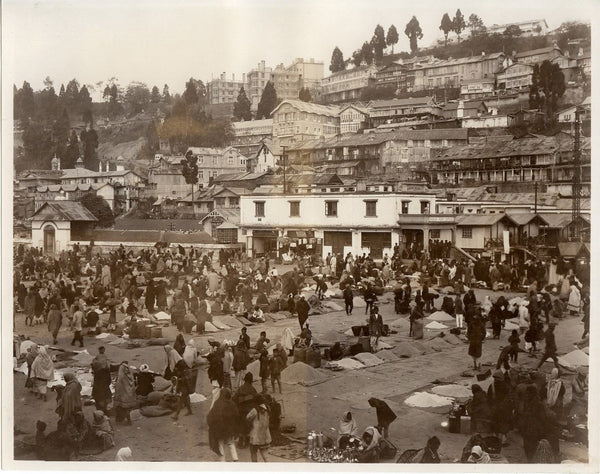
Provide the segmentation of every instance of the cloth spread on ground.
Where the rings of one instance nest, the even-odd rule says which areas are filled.
[[[435,394],[431,394],[426,392],[415,392],[409,397],[404,401],[408,406],[420,408],[437,407],[448,406],[452,404],[453,400],[452,398],[441,396]]]
[[[441,385],[433,387],[431,390],[434,394],[446,397],[459,398],[470,398],[472,395],[472,391],[467,387],[462,385],[454,384],[450,384],[448,385]]]
[[[369,367],[376,366],[382,364],[384,361],[380,359],[372,353],[365,352],[354,355],[354,358],[363,364],[364,366]]]

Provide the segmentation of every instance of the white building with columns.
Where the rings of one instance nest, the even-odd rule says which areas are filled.
[[[240,196],[240,224],[248,253],[252,256],[265,255],[276,257],[289,252],[302,255],[314,254],[326,257],[328,253],[346,255],[370,254],[373,259],[380,259],[386,254],[391,257],[395,245],[406,242],[407,231],[400,222],[408,217],[407,226],[417,230],[413,225],[414,217],[419,216],[418,229],[422,228],[422,218],[436,210],[436,197],[434,193],[424,192],[414,193],[380,192],[284,194],[279,190],[268,192],[258,187],[251,195]],[[422,245],[427,245],[426,238]]]

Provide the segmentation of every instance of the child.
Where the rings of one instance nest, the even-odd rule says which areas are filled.
[[[259,374],[261,378],[262,391],[263,395],[267,393],[267,382],[270,376],[269,358],[267,350],[263,349],[260,354],[259,361],[260,363]]]
[[[520,342],[520,338],[517,330],[512,330],[511,336],[509,336],[508,342],[509,342],[511,346],[510,359],[511,362],[517,363],[518,354],[520,350],[519,346]]]

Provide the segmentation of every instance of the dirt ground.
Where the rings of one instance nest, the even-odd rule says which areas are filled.
[[[439,410],[412,408],[403,402],[411,394],[431,388],[436,378],[469,386],[477,379],[460,375],[473,366],[464,342],[439,352],[432,352],[368,368],[335,372],[319,368],[329,378],[323,383],[308,387],[284,384],[282,394],[274,394],[283,407],[282,425],[296,425],[295,438],[305,439],[308,431],[314,430],[331,433],[330,428],[338,426],[340,418],[345,411],[351,410],[361,430],[376,423],[375,411],[366,402],[369,397],[384,398],[399,417],[390,427],[390,438],[400,453],[407,449],[423,447],[430,436],[437,435],[441,442],[439,453],[443,463],[452,463],[458,459],[469,435],[449,433],[442,423],[447,420],[447,409]],[[210,402],[210,388],[204,367],[199,373],[196,391],[209,399],[193,405],[193,414],[174,421],[169,417],[149,418],[141,417],[129,426],[116,424],[116,447],[95,456],[82,457],[81,460],[113,461],[118,448],[130,446],[135,461],[218,461],[217,456],[209,449],[206,416]],[[14,414],[15,440],[21,440],[35,434],[35,420],[44,420],[48,425],[47,432],[54,430],[57,416],[54,412],[56,401],[52,391],[47,402],[40,401],[24,387],[26,376],[20,373],[14,373]],[[131,349],[105,344],[101,338],[85,337],[85,348],[92,356],[96,356],[98,346],[105,345],[107,355],[114,364],[125,360],[137,367],[146,362],[155,372],[162,372],[165,365],[164,351],[160,345]],[[344,311],[335,311],[309,317],[309,321],[315,342],[323,342],[323,336],[337,333],[343,342],[357,339],[342,335],[353,325],[365,324],[364,306],[355,308],[352,316],[346,316]],[[568,317],[559,323],[556,331],[559,355],[569,352],[579,339],[583,327],[580,318]],[[284,328],[291,327],[295,334],[300,331],[296,317],[249,327],[248,331],[253,344],[260,332],[265,329],[272,343],[279,341]],[[15,314],[15,333],[29,336],[38,343],[51,344],[51,338],[45,326],[25,327],[23,314]],[[483,346],[483,371],[495,365],[500,347],[507,344],[508,331],[502,331],[501,340],[486,340]],[[271,449],[269,460],[275,462],[307,462],[306,456],[298,456],[305,445],[292,443],[292,450]],[[509,434],[509,445],[502,449],[502,455],[511,463],[524,462],[521,436],[514,431]],[[562,458],[587,463],[587,446],[561,440]],[[386,293],[380,300],[380,311],[386,324],[400,318],[394,313],[392,293]],[[381,340],[393,346],[410,339],[405,329]],[[60,330],[58,347],[70,350],[71,331],[65,326]],[[237,340],[240,330],[232,329],[212,334],[217,340],[230,339]],[[529,368],[539,361],[525,354],[519,354],[519,364]],[[477,300],[481,302],[488,293],[494,299],[502,293],[476,289]],[[203,348],[208,348],[208,336],[186,336],[186,341],[191,337]],[[163,336],[174,342],[177,331],[175,327],[163,328]],[[249,449],[239,449],[240,461],[250,461]],[[86,417],[91,420],[94,405],[83,407]],[[35,460],[34,454],[20,454],[19,459]],[[541,369],[547,372],[553,367],[550,360]],[[492,377],[480,384],[486,389]],[[260,391],[260,382],[255,380],[255,386]],[[343,306],[343,300],[334,300],[338,304]],[[440,297],[435,304],[440,307]]]

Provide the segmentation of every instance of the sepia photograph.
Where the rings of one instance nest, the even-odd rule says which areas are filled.
[[[2,297],[2,464],[4,469],[51,470],[197,469],[208,470],[261,470],[340,471],[482,470],[554,472],[598,472],[597,410],[589,402],[597,381],[590,366],[590,308],[599,308],[592,289],[592,46],[599,4],[592,1],[402,1],[146,0],[129,1],[8,0],[2,2]]]

